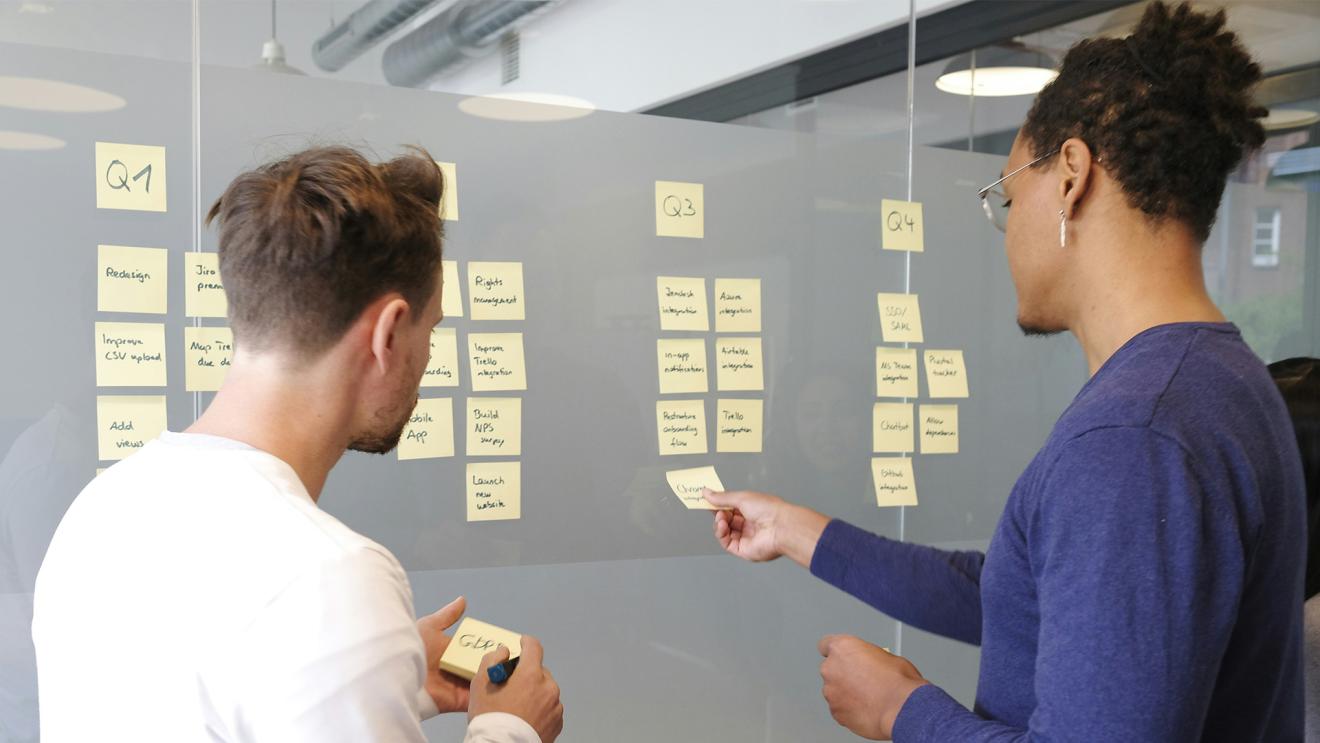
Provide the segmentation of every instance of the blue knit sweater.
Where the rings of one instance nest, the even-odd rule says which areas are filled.
[[[1226,741],[1301,741],[1303,733],[1301,642],[1305,526],[1303,474],[1286,409],[1265,368],[1230,324],[1184,323],[1155,327],[1130,340],[1087,382],[1015,486],[986,553],[945,551],[881,538],[836,519],[827,526],[812,559],[811,572],[902,622],[983,647],[975,711],[969,711],[933,684],[914,691],[895,722],[895,743],[915,741]]]

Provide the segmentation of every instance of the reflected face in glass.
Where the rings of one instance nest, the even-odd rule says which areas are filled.
[[[410,313],[396,330],[402,362],[394,366],[388,385],[384,403],[376,407],[365,430],[354,436],[348,448],[354,451],[384,454],[394,449],[399,441],[419,398],[420,381],[429,362],[431,329],[441,321],[441,289],[438,281],[437,286],[422,313]]]
[[[1017,321],[1024,333],[1031,335],[1056,333],[1068,329],[1062,298],[1068,295],[1067,250],[1059,245],[1059,212],[1062,202],[1053,170],[1058,158],[1050,158],[1035,166],[1023,168],[1037,157],[1020,133],[1013,145],[1004,173],[1024,168],[1002,183],[1000,187],[1005,197],[1004,204],[998,205],[1005,210],[1005,241],[1008,263],[1018,299]]]

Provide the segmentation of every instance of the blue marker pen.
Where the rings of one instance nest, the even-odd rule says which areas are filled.
[[[501,684],[506,682],[518,665],[519,657],[515,657],[501,663],[488,667],[487,671],[490,682],[496,684]]]

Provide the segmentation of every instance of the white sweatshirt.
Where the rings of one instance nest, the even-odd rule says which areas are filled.
[[[200,435],[167,433],[93,480],[74,501],[56,531],[37,578],[32,629],[37,662],[42,743],[116,741],[332,743],[338,741],[425,742],[420,720],[437,712],[425,690],[425,649],[416,628],[411,591],[402,567],[385,548],[358,534],[318,508],[292,469],[278,458],[235,441]],[[540,743],[535,730],[516,716],[499,713],[478,716],[468,727],[466,743]]]

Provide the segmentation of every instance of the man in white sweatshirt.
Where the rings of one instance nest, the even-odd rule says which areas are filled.
[[[402,567],[386,549],[348,528],[315,505],[331,469],[347,449],[384,454],[396,445],[413,407],[429,354],[430,331],[441,319],[442,175],[424,151],[374,165],[347,147],[307,150],[237,177],[209,213],[220,222],[219,261],[235,343],[232,368],[209,408],[186,432],[164,434],[90,483],[70,507],[53,538],[37,579],[32,633],[37,657],[41,732],[44,743],[96,741],[245,742],[425,741],[420,721],[441,712],[468,712],[467,743],[553,743],[563,726],[563,706],[536,639],[523,636],[521,663],[506,684],[491,685],[482,669],[470,686],[437,668],[449,639],[444,633],[466,610],[462,598],[418,622],[414,616],[411,591]],[[483,660],[485,666],[508,659],[503,647]]]

